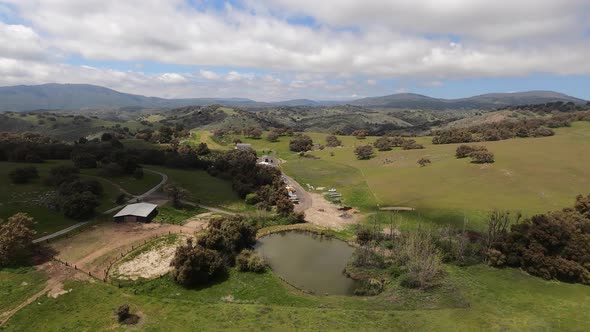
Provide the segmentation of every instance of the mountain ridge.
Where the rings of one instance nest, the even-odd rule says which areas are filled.
[[[188,106],[202,106],[216,104],[233,107],[254,108],[281,107],[315,107],[339,105],[351,105],[372,108],[401,108],[424,109],[490,109],[501,107],[528,104],[538,104],[558,101],[580,103],[584,103],[588,101],[557,92],[540,90],[510,93],[490,93],[464,98],[450,99],[436,98],[414,93],[400,93],[383,96],[369,97],[347,101],[319,101],[308,99],[297,99],[275,102],[261,102],[246,98],[179,98],[171,99],[119,92],[109,88],[88,84],[64,84],[50,83],[39,85],[21,85],[0,87],[0,111],[27,111],[43,109],[69,109],[69,110],[131,107],[152,108],[172,108]]]

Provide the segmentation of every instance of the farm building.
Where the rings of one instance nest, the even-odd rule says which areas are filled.
[[[235,149],[240,150],[244,150],[253,149],[251,144],[247,143],[238,143],[235,145]]]
[[[151,222],[154,217],[158,214],[157,205],[148,203],[137,203],[128,205],[116,214],[114,217],[115,222]]]

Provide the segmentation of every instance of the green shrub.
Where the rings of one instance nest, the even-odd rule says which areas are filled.
[[[367,279],[363,279],[359,281],[357,286],[354,291],[354,294],[358,296],[372,296],[380,294],[383,290],[383,283],[379,280],[372,278]]]
[[[28,183],[33,179],[38,179],[39,177],[38,173],[37,168],[33,166],[28,166],[30,167],[24,167],[15,169],[9,173],[9,176],[11,180],[14,184],[23,184]]]
[[[260,202],[260,199],[258,195],[254,193],[249,193],[251,194],[247,194],[245,198],[245,203],[250,205],[254,205]]]
[[[246,249],[236,256],[236,262],[235,260],[236,268],[241,272],[260,272],[264,271],[265,263],[262,257],[252,250]]]

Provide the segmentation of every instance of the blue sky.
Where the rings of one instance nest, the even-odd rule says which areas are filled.
[[[531,90],[553,90],[590,100],[590,63],[586,58],[590,51],[590,2],[583,0],[522,0],[518,2],[503,0],[367,0],[363,1],[265,0],[202,1],[198,0],[126,0],[0,0],[0,85],[39,84],[52,82],[96,84],[127,92],[164,97],[244,97],[266,101],[301,98],[322,99],[347,99],[404,92],[411,92],[444,98],[457,98],[492,92],[507,92]]]

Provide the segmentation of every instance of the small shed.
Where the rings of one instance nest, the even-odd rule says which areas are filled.
[[[151,222],[158,213],[157,206],[156,204],[146,203],[142,202],[128,205],[116,214],[114,217],[115,222],[145,222],[143,223]]]

